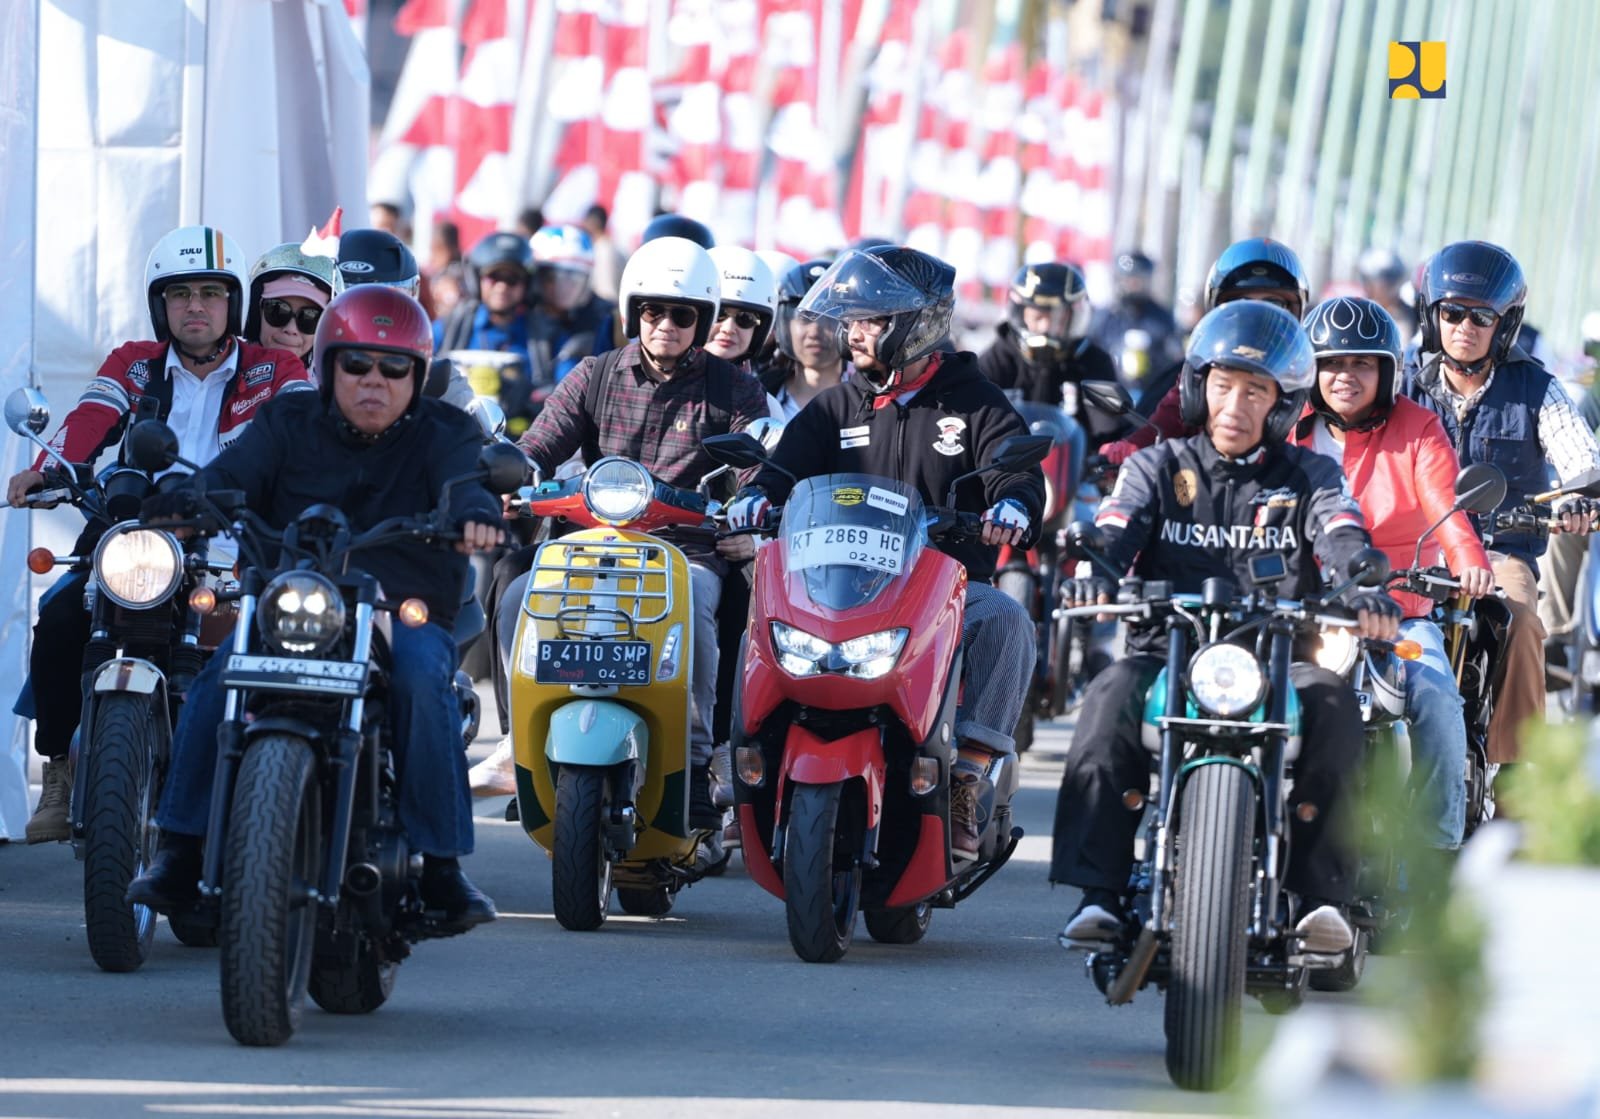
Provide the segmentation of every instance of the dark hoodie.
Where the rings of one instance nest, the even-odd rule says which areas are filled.
[[[951,481],[990,462],[1001,442],[1012,436],[1029,434],[1027,426],[1000,390],[980,373],[973,353],[941,353],[939,367],[930,380],[910,397],[877,409],[864,381],[856,378],[820,392],[787,426],[771,460],[801,479],[829,473],[859,473],[892,478],[917,488],[926,504],[943,505]],[[966,483],[957,491],[957,508],[979,514],[1005,497],[1017,500],[1027,512],[1032,523],[1025,544],[1035,536],[1044,504],[1043,474],[1035,467],[1021,473],[994,472]],[[988,582],[994,571],[999,549],[975,541],[938,546],[963,563],[973,581]],[[792,487],[787,477],[768,466],[753,481],[776,504],[781,504]]]

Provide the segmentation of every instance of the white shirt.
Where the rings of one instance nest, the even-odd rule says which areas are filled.
[[[1313,449],[1318,453],[1329,457],[1343,469],[1343,444],[1335,439],[1325,419],[1318,416],[1313,427]]]
[[[206,465],[220,453],[219,428],[224,392],[237,370],[240,348],[236,339],[223,363],[201,380],[183,366],[174,347],[168,346],[166,369],[172,388],[172,400],[167,422],[177,434],[180,456],[200,466]],[[237,546],[230,536],[222,535],[213,538],[208,548],[208,560],[220,563],[231,563],[237,556]],[[173,467],[177,472],[187,473],[187,468]]]

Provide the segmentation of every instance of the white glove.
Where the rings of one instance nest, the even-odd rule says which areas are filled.
[[[771,504],[765,494],[757,490],[736,498],[727,506],[727,527],[731,530],[740,530],[761,527],[764,523]]]
[[[982,519],[985,524],[994,524],[1005,529],[1026,531],[1031,524],[1031,520],[1025,508],[1013,498],[1004,498],[988,509],[983,515]]]

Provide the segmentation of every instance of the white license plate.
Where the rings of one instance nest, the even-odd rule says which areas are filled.
[[[231,654],[222,677],[225,687],[265,690],[304,691],[347,696],[360,696],[365,686],[367,667],[364,663],[332,661],[303,658]]]

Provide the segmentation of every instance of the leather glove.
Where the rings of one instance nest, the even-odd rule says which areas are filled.
[[[1119,466],[1141,448],[1128,441],[1121,440],[1101,445],[1098,450],[1098,454],[1105,458],[1112,465]]]
[[[1063,604],[1069,607],[1094,605],[1100,603],[1102,598],[1108,602],[1114,601],[1116,588],[1112,581],[1100,576],[1070,578],[1061,583],[1061,593]]]
[[[194,518],[198,513],[198,508],[193,491],[188,489],[181,489],[173,491],[157,493],[145,499],[140,505],[140,520],[147,523],[155,521]]]
[[[763,527],[772,506],[764,491],[754,488],[740,492],[727,507],[727,527],[732,530],[740,530]]]
[[[1577,496],[1563,503],[1556,512],[1562,520],[1561,531],[1582,535],[1594,530],[1596,518],[1600,516],[1600,502],[1587,497]]]
[[[1398,629],[1404,615],[1401,606],[1386,593],[1375,591],[1363,591],[1348,599],[1348,607],[1359,614],[1366,613],[1368,623],[1361,626],[1359,632],[1365,637],[1393,641],[1398,635]]]

